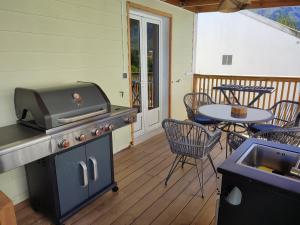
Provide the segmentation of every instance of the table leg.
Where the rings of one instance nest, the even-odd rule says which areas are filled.
[[[247,105],[248,107],[254,104],[264,93],[260,93]]]
[[[234,92],[232,91],[229,92],[232,94],[232,95],[235,101],[238,105],[242,105],[241,104],[238,98],[236,97]]]
[[[228,156],[228,136],[229,132],[226,132],[226,141],[225,145],[227,146],[225,146],[226,152],[226,160]]]
[[[225,98],[229,104],[232,104],[229,98],[224,90],[221,90],[221,91],[223,94]]]

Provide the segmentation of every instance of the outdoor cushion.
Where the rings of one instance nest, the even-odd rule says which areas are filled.
[[[250,126],[250,129],[254,132],[262,132],[275,129],[281,128],[282,127],[271,124],[254,124]]]
[[[215,120],[203,115],[196,115],[195,118],[195,122],[197,122],[197,123],[205,125],[214,124],[218,123],[219,122]]]

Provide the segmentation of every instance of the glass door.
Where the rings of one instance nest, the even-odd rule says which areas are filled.
[[[137,121],[134,125],[134,132],[137,133],[139,132],[142,133],[144,129],[143,116],[142,110],[144,107],[142,100],[143,100],[142,93],[142,78],[141,55],[141,18],[133,15],[131,15],[130,18],[130,40],[131,62],[131,77],[132,99],[132,105],[133,107],[138,109],[137,120]]]
[[[161,77],[160,58],[161,50],[160,52],[161,44],[161,21],[155,19],[137,15],[130,15],[130,29],[131,63],[131,76],[132,82],[131,86],[132,90],[132,106],[138,109],[137,121],[134,125],[135,136],[138,136],[159,127],[161,120]]]
[[[149,19],[145,19],[146,39],[146,55],[147,61],[146,59],[147,69],[146,73],[147,85],[147,102],[146,121],[146,125],[150,130],[153,125],[154,126],[160,123],[160,89],[161,85],[160,78],[160,63],[159,65],[160,59],[160,23],[157,21]]]

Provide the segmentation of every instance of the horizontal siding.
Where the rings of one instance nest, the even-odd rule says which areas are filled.
[[[28,87],[46,85],[53,85],[78,81],[78,80],[91,81],[99,84],[107,94],[113,104],[129,105],[129,90],[128,79],[122,79],[122,73],[127,71],[127,39],[126,6],[126,0],[4,0],[0,0],[0,104],[0,126],[16,123],[13,101],[14,88],[19,86]],[[157,0],[138,0],[134,2],[156,8],[171,13],[174,20],[173,31],[173,76],[174,80],[182,78],[183,83],[172,83],[172,87],[177,89],[171,93],[173,99],[182,98],[184,93],[191,90],[192,81],[184,77],[184,72],[191,71],[192,53],[192,42],[193,14],[161,2]],[[0,188],[16,203],[21,201],[28,197],[24,168],[23,167],[0,175]],[[127,147],[130,141],[130,127],[125,127],[113,133],[114,149],[118,150]],[[182,118],[186,115],[182,104],[180,110],[172,106],[173,117]],[[120,91],[124,91],[124,98],[120,96]]]

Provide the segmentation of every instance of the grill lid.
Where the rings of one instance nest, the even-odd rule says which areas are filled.
[[[61,86],[46,88],[35,89],[19,88],[15,88],[15,107],[17,118],[21,121],[29,121],[42,129],[49,129],[69,123],[100,115],[110,113],[110,101],[100,87],[94,83],[82,82],[77,82],[77,83]]]

